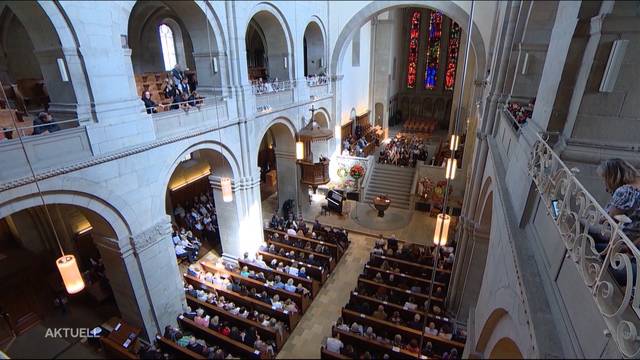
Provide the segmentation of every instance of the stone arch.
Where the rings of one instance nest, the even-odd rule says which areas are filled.
[[[355,14],[349,20],[343,27],[336,41],[332,54],[330,69],[330,73],[334,75],[340,75],[341,71],[340,67],[352,33],[361,27],[374,16],[390,9],[401,7],[409,7],[434,8],[441,12],[459,24],[462,29],[467,29],[469,22],[469,15],[467,11],[454,2],[434,2],[432,6],[427,6],[419,1],[391,1],[375,1],[371,2]],[[477,59],[476,62],[478,64],[476,78],[484,75],[484,69],[486,65],[486,51],[484,41],[476,24],[474,22],[471,41],[473,50]]]
[[[494,359],[522,359],[523,355],[515,342],[511,339],[507,337],[503,337],[495,344],[493,348],[490,352],[489,358]]]
[[[38,182],[46,204],[55,204],[74,205],[94,212],[102,217],[109,224],[119,241],[128,240],[133,233],[142,229],[137,221],[133,210],[125,200],[109,191],[97,183],[77,177],[66,178],[63,183],[46,181]],[[22,210],[42,204],[34,184],[11,190],[11,197],[7,196],[0,198],[0,219]]]
[[[481,211],[487,207],[485,205],[489,199],[489,195],[493,195],[493,191],[491,187],[492,183],[492,179],[489,175],[484,181],[478,196],[482,196],[483,197],[478,199],[474,213],[474,221],[479,224],[481,217]]]
[[[8,13],[12,14],[24,28],[33,46],[31,53],[37,60],[50,99],[49,108],[59,120],[77,118],[85,120],[91,117],[90,104],[93,97],[90,86],[86,78],[86,69],[84,60],[79,54],[77,36],[73,27],[60,4],[46,1],[34,2],[4,2],[0,4],[0,18],[5,18]],[[58,66],[58,59],[62,59],[68,76],[68,81],[64,81]],[[4,23],[6,31],[10,23],[6,19],[0,22]],[[6,38],[2,38],[0,42],[6,45]]]
[[[511,356],[519,354],[522,359],[522,353],[516,341],[505,335],[503,330],[513,328],[517,325],[506,309],[500,307],[493,310],[483,325],[475,346],[475,352],[484,355],[484,358],[512,358]]]
[[[313,16],[306,25],[303,37],[304,51],[304,76],[315,75],[319,75],[326,67],[326,35],[324,28],[320,19],[315,16]]]
[[[200,92],[209,93],[220,90],[226,77],[222,75],[222,71],[214,72],[212,64],[213,58],[220,56],[224,43],[224,36],[214,11],[210,6],[194,2],[152,1],[148,2],[138,1],[131,6],[129,13],[127,31],[129,42],[129,46],[132,50],[132,61],[135,73],[152,72],[165,72],[157,27],[166,21],[174,32],[178,62],[184,67],[194,68],[198,79],[198,88]]]
[[[331,128],[331,124],[332,124],[330,115],[326,108],[322,107],[318,108],[314,116],[314,118],[322,128]]]
[[[277,178],[277,190],[278,206],[277,210],[281,209],[285,202],[290,199],[297,199],[302,201],[302,199],[298,194],[300,187],[297,182],[299,172],[297,168],[295,148],[296,136],[296,128],[289,118],[283,117],[278,117],[270,122],[263,130],[259,132],[260,136],[255,144],[260,144],[267,133],[271,134],[273,142],[273,153],[275,157],[275,163]],[[255,148],[256,153],[254,157],[258,158],[259,147]]]
[[[238,160],[230,148],[226,145],[217,141],[204,140],[190,145],[179,153],[172,157],[168,157],[165,161],[159,174],[162,180],[157,190],[160,194],[164,194],[169,185],[171,177],[180,163],[187,155],[200,150],[211,150],[221,155],[224,160],[222,169],[223,173],[214,173],[213,176],[223,176],[232,178],[232,183],[241,177],[241,169]],[[160,197],[156,196],[153,201],[154,203],[152,209],[165,209],[165,196]]]
[[[251,21],[257,23],[267,40],[265,44],[266,50],[268,75],[271,79],[286,80],[294,79],[295,70],[293,36],[288,23],[281,10],[271,3],[260,2],[250,11],[245,23],[245,40]]]

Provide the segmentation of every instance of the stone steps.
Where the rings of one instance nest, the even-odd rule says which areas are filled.
[[[364,202],[371,203],[375,197],[381,194],[385,194],[390,198],[392,207],[409,209],[411,201],[412,186],[415,170],[414,168],[404,168],[393,165],[381,164],[376,163],[373,168],[364,199]]]

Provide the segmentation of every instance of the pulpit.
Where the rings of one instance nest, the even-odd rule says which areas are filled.
[[[330,160],[320,154],[318,161],[314,161],[314,157],[311,151],[311,144],[315,142],[325,142],[333,137],[333,132],[331,129],[323,128],[315,121],[313,114],[316,110],[312,107],[310,110],[312,113],[311,121],[298,133],[299,142],[302,142],[302,147],[303,153],[297,162],[301,170],[301,184],[311,186],[315,192],[318,186],[326,184],[330,182],[329,169]]]

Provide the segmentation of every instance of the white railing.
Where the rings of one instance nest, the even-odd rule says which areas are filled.
[[[317,75],[319,76],[311,75],[313,76],[308,76],[306,77],[307,85],[311,87],[326,85],[329,83],[329,77],[325,75]]]
[[[640,252],[629,238],[622,231],[619,224],[603,209],[542,137],[537,136],[528,165],[529,172],[546,207],[559,231],[569,256],[576,264],[580,273],[608,327],[608,330],[617,343],[620,351],[627,357],[640,357],[640,339],[637,326],[640,322],[640,286],[637,274],[640,261]],[[608,241],[606,248],[596,248],[597,238]]]
[[[252,81],[252,91],[254,95],[259,95],[275,93],[290,90],[293,88],[293,82],[289,80],[283,81],[266,82]]]

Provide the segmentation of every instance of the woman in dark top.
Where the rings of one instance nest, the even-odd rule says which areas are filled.
[[[602,177],[606,187],[606,191],[612,194],[611,198],[605,207],[605,209],[610,216],[620,222],[620,228],[622,231],[636,247],[640,244],[640,172],[625,160],[619,159],[610,159],[603,162],[597,169],[598,174]],[[605,249],[609,239],[604,239],[595,232],[594,229],[590,229],[590,234],[594,235],[596,249],[601,252]],[[626,268],[612,270],[613,274],[619,284],[624,286],[626,283]],[[634,281],[637,273],[636,259],[631,255],[632,270]]]
[[[142,98],[141,98],[144,103],[146,111],[149,114],[158,112],[156,108],[157,107],[161,107],[161,108],[165,107],[161,104],[157,104],[151,99],[151,95],[149,91],[147,90],[148,91],[144,91]]]
[[[166,99],[173,99],[176,95],[177,91],[171,79],[165,79],[164,82],[163,89],[163,93]]]

